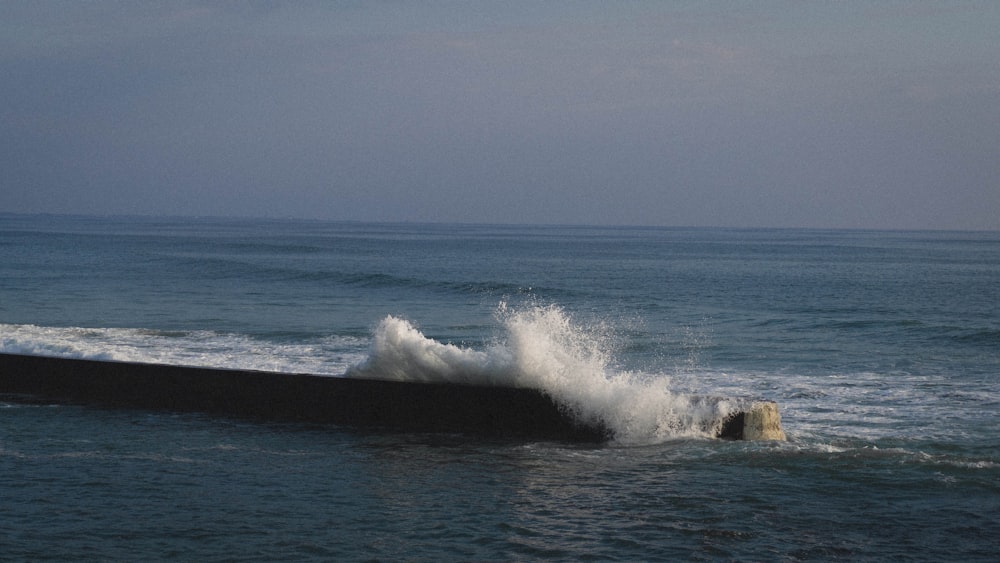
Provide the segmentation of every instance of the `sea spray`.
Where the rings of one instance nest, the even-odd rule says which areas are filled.
[[[517,385],[516,381],[509,379],[508,360],[496,355],[496,351],[479,351],[439,342],[426,337],[407,320],[390,315],[380,322],[373,335],[370,355],[364,362],[348,369],[346,375],[352,377],[406,381],[445,382],[487,385]]]
[[[443,343],[427,337],[408,321],[394,316],[385,317],[374,331],[370,355],[364,362],[348,370],[346,376],[411,381],[428,381],[535,388],[543,391],[582,423],[602,425],[610,430],[619,443],[654,443],[677,438],[712,436],[718,429],[719,421],[738,407],[733,401],[675,393],[669,389],[670,377],[625,371],[615,368],[613,351],[614,331],[604,323],[578,323],[566,310],[554,305],[531,305],[515,309],[502,302],[495,315],[501,330],[495,339],[483,350]]]

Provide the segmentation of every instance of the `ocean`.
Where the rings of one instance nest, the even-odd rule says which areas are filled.
[[[462,434],[427,434],[234,419],[203,414],[111,409],[0,396],[0,559],[9,560],[792,560],[997,561],[1000,542],[1000,233],[340,223],[293,220],[0,215],[0,352],[319,374],[534,387],[613,430],[613,440],[599,445],[490,439]],[[779,406],[788,442],[736,442],[713,439],[704,424],[714,416],[696,398],[773,399]]]

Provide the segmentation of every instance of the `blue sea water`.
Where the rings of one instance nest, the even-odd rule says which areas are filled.
[[[104,409],[0,397],[0,560],[716,560],[998,560],[1000,526],[1000,233],[625,228],[337,223],[276,220],[84,217],[0,215],[0,352],[376,377],[533,386],[614,429],[615,438],[605,445],[495,441],[470,436],[371,432],[328,426],[257,423],[198,414]],[[692,398],[707,396],[777,400],[789,442],[726,442],[712,439],[704,426],[714,415]]]

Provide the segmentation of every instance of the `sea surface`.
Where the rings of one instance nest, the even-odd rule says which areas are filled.
[[[600,419],[615,432],[606,445],[491,440],[468,435],[362,431],[343,427],[254,422],[199,414],[106,409],[0,396],[0,560],[575,560],[830,560],[997,561],[1000,557],[1000,233],[630,228],[343,223],[265,220],[0,215],[0,352],[399,379],[439,380],[537,387],[583,416]],[[719,414],[695,400],[703,396],[777,401],[789,442],[730,442],[713,439],[704,424]]]

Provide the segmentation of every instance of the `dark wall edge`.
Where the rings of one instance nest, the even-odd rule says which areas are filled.
[[[533,389],[485,386],[389,381],[243,370],[236,370],[0,353],[0,394],[27,395],[53,401],[181,412],[198,412],[263,420],[307,422],[411,432],[450,432],[506,438],[593,442],[603,442],[611,437],[605,427],[580,423],[544,393]]]

